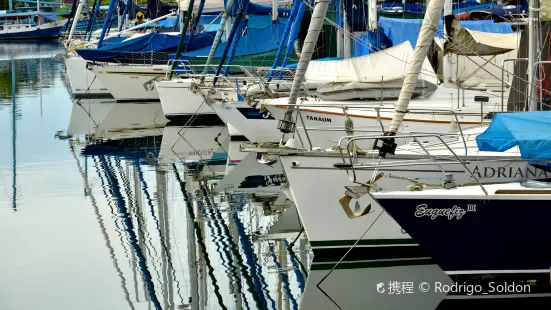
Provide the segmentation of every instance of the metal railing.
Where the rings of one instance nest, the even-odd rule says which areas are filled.
[[[380,130],[366,131],[363,132],[377,132],[384,133],[385,129],[381,112],[394,112],[394,107],[384,107],[377,105],[367,105],[364,103],[355,104],[347,103],[338,104],[332,103],[317,103],[302,103],[297,105],[281,104],[276,104],[279,106],[292,106],[297,113],[297,118],[295,122],[300,118],[303,126],[299,128],[303,130],[307,140],[309,141],[308,146],[309,151],[313,149],[310,136],[308,131],[343,131],[344,127],[336,129],[332,128],[322,128],[308,127],[304,121],[303,109],[312,108],[341,108],[348,107],[361,108],[363,112],[372,112],[376,113],[376,117],[374,120],[380,128]],[[466,117],[470,116],[483,118],[485,114],[484,110],[476,113],[460,112],[444,109],[440,110],[436,109],[420,109],[412,108],[408,110],[408,114],[415,115],[448,116],[452,117],[458,127],[459,135],[463,143],[465,156],[468,151],[467,143],[459,117]],[[361,130],[353,129],[356,131],[363,131]],[[298,133],[301,141],[300,133]]]
[[[471,170],[467,166],[465,162],[453,150],[442,137],[442,134],[399,134],[390,138],[408,138],[412,139],[421,147],[432,163],[426,163],[423,165],[436,165],[443,174],[448,175],[441,165],[437,160],[429,151],[417,138],[424,138],[431,137],[440,141],[439,145],[443,145],[451,153],[453,158],[458,164],[462,165],[469,174],[487,195],[488,193],[484,187],[475,176]],[[355,161],[351,147],[353,142],[361,140],[373,140],[388,139],[390,136],[378,135],[369,135],[365,136],[344,136],[339,141],[339,146],[341,146],[344,140],[347,140],[346,146],[346,150],[348,158],[348,164],[342,147],[339,148],[340,155],[343,163],[342,168],[346,170],[350,181],[357,184],[365,185],[366,184],[358,181],[355,170],[359,167],[367,167],[363,165],[355,165]],[[411,162],[407,163],[392,163],[391,167],[404,166],[411,166]],[[378,169],[384,167],[378,163],[371,166]],[[349,171],[351,169],[353,177],[351,179]],[[416,163],[416,165],[420,165],[423,163]]]

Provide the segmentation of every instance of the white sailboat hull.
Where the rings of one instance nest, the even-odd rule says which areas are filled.
[[[383,253],[371,263],[389,267],[404,264],[411,260],[424,260],[423,256],[424,250],[420,249],[414,240],[367,194],[356,199],[351,197],[347,202],[345,191],[351,191],[344,186],[358,188],[358,183],[351,182],[352,172],[337,168],[333,164],[344,162],[336,151],[331,155],[325,155],[321,152],[315,152],[310,155],[303,156],[297,155],[279,157],[291,189],[292,196],[314,253],[327,254],[328,250],[347,252],[352,244],[357,244],[349,255],[353,257],[363,257],[366,261],[375,252]],[[363,165],[373,164],[360,170],[355,170],[356,182],[364,184],[372,179],[375,174],[383,173],[383,177],[374,184],[379,191],[395,191],[406,190],[416,183],[424,184],[425,188],[442,188],[445,175],[432,160],[417,155],[423,151],[417,146],[401,154],[390,156],[380,162],[375,172],[373,166],[379,162],[378,156],[367,156],[360,159]],[[440,157],[438,162],[444,171],[452,174],[454,182],[459,186],[477,184],[472,174],[482,183],[508,182],[551,177],[551,173],[530,165],[522,159],[513,150],[509,153],[469,152],[470,156],[460,156],[470,171],[458,162]],[[370,213],[360,217],[353,218],[364,211],[368,205],[372,205]],[[450,155],[439,148],[432,155]],[[386,252],[389,248],[384,247],[394,247],[393,252]],[[474,139],[467,144],[472,146]],[[456,148],[457,154],[462,152]]]
[[[172,120],[189,117],[196,114],[209,114],[215,116],[216,114],[204,101],[203,97],[197,95],[190,90],[190,86],[192,83],[192,79],[177,79],[169,81],[161,81],[155,82],[156,88],[163,108],[163,112],[166,118]]]
[[[271,142],[280,141],[282,134],[277,128],[277,120],[272,117],[270,113],[260,113],[259,109],[251,107],[246,102],[242,102],[222,103],[215,103],[211,104],[212,108],[222,120],[232,126],[234,130],[247,138],[250,142],[258,142],[262,141],[267,142]]]
[[[65,57],[65,62],[69,83],[73,96],[91,95],[89,96],[98,95],[112,95],[105,85],[96,76],[94,73],[86,68],[87,61],[77,56],[71,56],[66,58]]]
[[[227,150],[229,143],[228,129],[224,126],[196,127],[172,126],[166,126],[164,130],[162,143],[159,155],[159,164],[183,163],[196,165],[197,164],[212,162],[216,161],[216,165],[220,167],[220,172],[224,173],[226,168]]]
[[[146,66],[120,65],[108,65],[104,66],[98,65],[91,65],[91,70],[103,84],[107,87],[109,91],[117,101],[159,101],[159,96],[154,83],[156,79],[166,75],[166,66]]]

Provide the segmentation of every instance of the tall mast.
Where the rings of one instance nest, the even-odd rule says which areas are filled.
[[[288,103],[290,105],[285,113],[284,119],[279,121],[278,128],[284,133],[289,133],[293,131],[293,120],[292,115],[294,110],[294,106],[297,101],[300,89],[304,80],[304,77],[315,48],[317,41],[323,25],[324,20],[329,4],[329,0],[316,0],[316,4],[313,11],[307,35],[304,42],[301,54],[301,57],[297,66],[295,76],[293,81]]]
[[[528,41],[528,65],[527,69],[528,77],[528,84],[529,88],[528,95],[528,111],[536,111],[538,105],[536,99],[536,72],[535,67],[537,56],[537,46],[536,35],[538,35],[537,27],[539,22],[538,7],[539,9],[539,0],[529,0],[529,19],[528,32],[529,36]]]
[[[449,87],[451,86],[452,72],[452,63],[451,54],[449,53],[446,54],[444,48],[443,51],[444,54],[443,59],[443,80],[444,86]],[[453,14],[452,1],[450,0],[445,0],[444,7],[444,16],[447,16]],[[450,34],[447,33],[447,27],[444,27],[444,29],[446,36]]]
[[[203,74],[205,74],[208,70],[209,66],[213,59],[217,48],[221,40],[221,37],[224,32],[225,27],[229,17],[230,12],[232,8],[234,0],[229,0],[226,4],[225,9],[222,16],[219,27],[216,34],[210,51],[207,59],[204,66]],[[226,32],[229,33],[229,31]]]
[[[390,133],[396,133],[400,127],[404,116],[406,112],[418,79],[419,74],[422,68],[424,62],[427,56],[428,50],[432,43],[437,25],[441,16],[445,0],[433,0],[429,2],[420,31],[412,61],[408,65],[403,84],[398,100],[395,106],[395,113],[393,117],[390,129]]]
[[[73,22],[71,26],[70,32],[67,41],[67,45],[69,44],[73,35],[75,29],[78,23],[79,17],[82,9],[84,5],[84,1],[82,0],[80,0],[78,6],[76,10],[75,15],[73,18]]]
[[[392,137],[396,134],[401,125],[406,112],[418,79],[419,74],[427,55],[429,47],[431,46],[437,26],[444,8],[444,4],[445,0],[431,0],[428,5],[420,31],[416,46],[414,52],[413,59],[407,64],[407,70],[398,100],[395,106],[395,111],[391,122],[390,131],[384,134],[390,138],[382,139],[382,146],[374,146],[374,148],[379,150],[379,156],[384,158],[387,153],[394,154],[397,145]]]

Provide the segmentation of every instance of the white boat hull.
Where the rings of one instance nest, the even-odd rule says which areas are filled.
[[[196,114],[203,115],[210,115],[214,120],[218,119],[217,115],[208,104],[204,103],[204,98],[189,90],[193,80],[187,79],[177,79],[169,81],[157,81],[155,83],[163,109],[163,112],[166,118],[173,120],[185,119]]]
[[[221,173],[225,173],[227,155],[227,151],[230,139],[227,128],[223,126],[197,127],[171,126],[166,126],[164,130],[162,143],[159,155],[159,164],[183,163],[192,165],[196,165],[204,163],[215,162],[216,166],[223,167],[219,169]]]
[[[166,66],[144,66],[122,65],[90,65],[91,70],[103,84],[107,87],[109,91],[117,101],[159,101],[159,96],[154,83],[156,79],[166,75]]]
[[[242,142],[236,141],[231,141],[228,153],[228,159],[225,177],[214,187],[217,192],[228,191],[239,193],[264,192],[276,193],[281,191],[281,185],[288,184],[280,164],[270,166],[257,162],[255,153],[240,152],[239,147]]]
[[[272,117],[270,113],[260,113],[259,107],[255,108],[248,105],[246,102],[240,101],[241,102],[223,103],[211,103],[212,108],[222,120],[230,125],[239,133],[247,138],[250,142],[275,142],[281,140],[282,134],[277,128],[278,121]]]
[[[110,96],[111,94],[105,85],[98,79],[94,73],[86,68],[87,61],[77,56],[71,56],[66,58],[65,57],[65,62],[69,84],[73,96],[80,96],[87,95],[93,96],[95,95]]]
[[[351,253],[351,257],[360,256],[367,260],[371,252],[389,246],[396,247],[396,252],[385,252],[388,257],[378,257],[377,262],[386,266],[400,264],[412,259],[421,259],[421,252],[414,241],[368,194],[356,199],[351,199],[346,205],[345,186],[357,187],[359,183],[353,183],[345,170],[333,167],[335,163],[342,163],[341,156],[319,156],[279,156],[280,160],[291,188],[292,195],[313,250],[322,253],[331,249],[341,248],[341,252],[347,250],[361,238]],[[396,155],[381,161],[379,168],[376,172],[371,167],[364,170],[355,170],[357,182],[364,183],[372,179],[374,173],[385,174],[375,185],[383,191],[407,190],[414,183],[410,180],[426,184],[427,189],[443,185],[444,174],[431,160],[421,161],[418,155]],[[551,177],[550,173],[532,166],[514,156],[494,157],[493,161],[478,161],[479,157],[475,155],[461,158],[469,161],[466,166],[480,181],[485,183],[518,181],[528,178],[544,178]],[[440,165],[447,173],[451,173],[456,184],[460,185],[476,184],[470,173],[459,163],[446,160],[439,160]],[[371,213],[352,219],[344,209],[355,215],[360,214],[371,204]],[[376,163],[380,160],[376,157],[361,159],[367,163]],[[345,200],[345,207],[341,205],[340,199]],[[353,255],[354,250],[359,254]]]

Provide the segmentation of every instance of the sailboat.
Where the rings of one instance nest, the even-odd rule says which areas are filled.
[[[463,186],[478,191],[480,184],[487,189],[489,183],[522,182],[532,179],[545,179],[550,176],[547,168],[519,155],[523,150],[509,147],[506,152],[498,153],[491,149],[480,149],[476,139],[488,125],[462,131],[460,126],[449,133],[423,133],[399,134],[414,88],[426,54],[422,48],[417,48],[415,60],[409,69],[390,125],[391,130],[387,132],[381,124],[382,134],[354,134],[356,122],[348,120],[347,135],[333,142],[337,147],[333,149],[312,149],[304,151],[289,142],[285,147],[251,144],[243,144],[243,149],[264,153],[259,158],[270,158],[272,162],[279,157],[290,185],[293,198],[315,254],[314,267],[316,258],[323,260],[327,259],[333,267],[338,263],[358,268],[360,260],[364,268],[385,267],[385,269],[409,265],[443,267],[443,262],[437,262],[428,250],[416,242],[416,235],[410,235],[407,227],[401,227],[384,208],[384,199],[398,196],[420,199],[429,193],[431,188],[442,197]],[[434,38],[429,29],[435,29],[445,2],[431,1],[418,40],[425,49]],[[451,269],[442,268],[455,282],[476,281],[477,274],[453,273]],[[399,209],[399,204],[389,206],[409,219],[412,204],[408,203],[408,209]],[[476,302],[482,299],[465,296],[451,296],[459,304],[459,299]],[[286,127],[285,119],[278,127],[287,133],[292,133],[292,128]],[[372,191],[381,198],[382,207],[369,195]],[[469,190],[461,190],[463,202],[474,197],[466,194]],[[338,251],[341,255],[328,256],[329,250]],[[393,191],[393,196],[385,196],[384,191]],[[486,299],[491,302],[496,301],[493,296]]]
[[[58,20],[57,15],[53,12],[49,12],[40,9],[40,2],[37,0],[35,10],[31,11],[27,8],[19,8],[13,9],[13,0],[9,0],[9,11],[0,11],[0,40],[34,39],[56,39],[60,34],[64,25],[67,23],[67,20]]]
[[[548,217],[551,186],[548,180],[530,181],[470,186],[457,188],[428,190],[420,192],[401,192],[373,193],[373,198],[425,249],[440,267],[448,273],[464,277],[478,278],[476,295],[493,295],[496,299],[501,297],[532,298],[537,302],[549,301],[551,297],[549,286],[549,262],[551,253],[545,245],[549,235],[549,226],[544,219]],[[548,169],[550,160],[548,128],[551,128],[551,113],[546,111],[498,114],[484,133],[476,137],[480,149],[502,152],[515,146],[519,147],[522,158]]]

